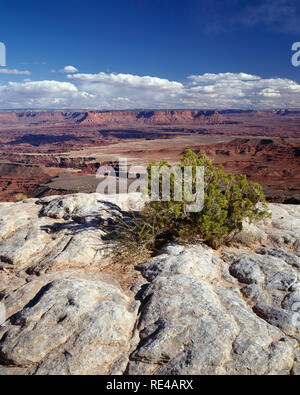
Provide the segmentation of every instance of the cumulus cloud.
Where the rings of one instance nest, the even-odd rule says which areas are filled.
[[[181,94],[183,94],[185,88],[183,83],[157,77],[147,76],[141,76],[129,74],[101,72],[97,74],[78,74],[68,75],[67,78],[72,80],[79,88],[94,94],[98,99],[97,105],[101,108],[126,108],[165,107],[176,105]],[[117,100],[121,97],[124,100]]]
[[[11,69],[5,68],[0,68],[0,74],[4,74],[17,75],[31,75],[31,72],[26,70]]]
[[[156,77],[144,76],[130,75],[132,74],[110,73],[101,72],[97,74],[79,74],[69,75],[66,77],[76,80],[80,82],[90,82],[116,86],[120,87],[138,89],[161,90],[180,89],[184,86],[179,82],[169,80]]]
[[[272,88],[266,88],[262,90],[258,93],[258,95],[268,97],[281,97],[280,91]]]
[[[217,73],[219,74],[206,73],[202,75],[192,75],[187,78],[191,80],[195,84],[203,82],[206,83],[220,81],[220,80],[227,81],[249,81],[256,80],[260,79],[260,77],[243,73],[232,73],[226,72],[228,73]]]
[[[92,100],[96,99],[93,95],[83,91],[79,91],[76,86],[68,82],[63,82],[47,80],[42,81],[36,81],[10,82],[6,85],[0,85],[0,108],[44,108],[55,107],[60,108],[76,106],[80,103],[83,105],[90,105]]]
[[[5,85],[0,85],[0,108],[23,108],[38,107],[110,109],[147,108],[260,108],[300,107],[300,85],[293,80],[282,78],[266,78],[241,72],[237,73],[208,73],[188,76],[184,82],[172,81],[158,77],[140,76],[129,74],[120,74],[100,72],[96,74],[67,74],[67,82],[53,81],[36,81],[10,82]]]
[[[220,107],[261,108],[280,107],[283,105],[294,107],[300,107],[300,85],[296,82],[288,79],[276,78],[264,79],[258,76],[241,73],[222,73],[218,74],[205,74],[198,76],[189,76],[190,87],[186,92],[188,97],[195,101],[201,96],[206,96],[206,102],[211,104],[216,103]]]
[[[79,72],[77,71],[79,70],[75,67],[70,65],[69,66],[65,66],[63,69],[59,70],[62,73],[68,73],[70,74]],[[55,73],[55,70],[54,71]]]

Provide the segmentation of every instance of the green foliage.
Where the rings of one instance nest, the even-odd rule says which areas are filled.
[[[259,184],[248,181],[245,175],[237,176],[225,173],[222,166],[214,166],[211,160],[205,155],[199,156],[191,150],[186,150],[177,169],[180,173],[186,165],[192,168],[192,190],[188,192],[183,190],[183,186],[172,172],[170,179],[170,201],[150,201],[146,207],[134,221],[125,228],[121,226],[123,233],[127,232],[126,240],[134,244],[136,251],[154,251],[160,248],[162,244],[174,240],[183,241],[202,240],[214,248],[218,248],[222,244],[230,242],[235,235],[243,230],[243,222],[246,218],[250,223],[259,220],[268,215],[265,197]],[[197,212],[189,212],[187,206],[191,204],[190,199],[192,193],[196,191],[196,170],[198,166],[204,166],[204,204],[203,209]],[[172,168],[166,161],[158,164],[152,162],[148,168],[149,188],[149,195],[153,177],[158,177],[153,170],[153,166],[157,166],[160,170]],[[178,202],[175,195],[182,192],[182,199]],[[157,198],[163,199],[161,187]],[[160,179],[160,188],[162,184],[162,179]]]

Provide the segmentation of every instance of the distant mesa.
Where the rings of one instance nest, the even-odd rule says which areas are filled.
[[[226,117],[215,110],[154,110],[144,111],[131,110],[127,111],[84,111],[80,112],[52,111],[0,111],[0,126],[17,125],[21,123],[36,126],[40,124],[47,125],[47,124],[66,125],[74,125],[78,124],[94,126],[113,125],[123,125],[135,123],[142,125],[159,125],[163,124],[167,125],[174,124],[224,124],[230,121]]]

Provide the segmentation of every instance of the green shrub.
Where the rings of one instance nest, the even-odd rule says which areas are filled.
[[[127,250],[129,255],[133,250],[136,254],[157,251],[164,243],[174,240],[191,242],[197,240],[203,241],[214,248],[231,241],[235,235],[242,231],[243,221],[247,218],[250,223],[269,215],[267,209],[265,197],[259,184],[248,181],[245,175],[237,176],[225,173],[222,166],[214,166],[211,160],[205,155],[199,156],[191,150],[186,150],[180,163],[180,168],[183,172],[184,166],[192,166],[192,193],[196,191],[196,166],[204,166],[204,205],[202,210],[198,212],[188,212],[189,198],[182,189],[182,201],[176,201],[175,196],[179,189],[183,187],[177,183],[176,177],[172,174],[170,184],[170,201],[150,201],[142,212],[130,222],[125,224],[119,223],[117,227],[117,238],[122,245],[119,250]],[[148,166],[148,187],[150,196],[151,176],[151,168],[154,166],[171,168],[167,162],[153,163]]]

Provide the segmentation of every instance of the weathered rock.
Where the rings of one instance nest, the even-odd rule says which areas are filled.
[[[278,248],[270,248],[264,247],[256,250],[256,253],[235,253],[227,256],[233,263],[230,267],[230,272],[240,281],[249,285],[241,290],[251,305],[256,304],[254,307],[254,312],[269,323],[281,329],[287,335],[297,338],[299,337],[299,331],[295,307],[299,299],[299,291],[297,291],[297,281],[299,281],[299,259],[297,255]]]
[[[93,216],[101,220],[109,219],[120,215],[120,211],[141,210],[144,204],[141,194],[137,193],[110,195],[103,195],[99,193],[85,194],[79,193],[74,195],[54,196],[46,197],[39,200],[38,203],[44,206],[40,214],[51,218],[62,219],[60,218],[69,219],[84,218]]]
[[[57,197],[53,196],[41,199],[31,199],[18,203],[0,203],[0,268],[6,268],[15,273],[25,270],[29,273],[41,274],[45,272],[70,268],[81,268],[91,266],[97,267],[104,266],[110,261],[109,254],[111,247],[111,243],[107,237],[107,225],[122,215],[122,211],[140,208],[143,203],[137,199],[140,194],[134,194],[105,197],[99,194],[77,194]]]
[[[294,354],[295,359],[294,360],[294,365],[291,372],[292,375],[296,375],[299,376],[300,374],[300,347],[299,347],[295,349]]]
[[[142,268],[144,276],[152,281],[143,293],[141,313],[137,327],[140,338],[140,342],[137,348],[131,355],[127,373],[134,374],[260,374],[288,374],[294,364],[294,344],[279,330],[257,317],[243,300],[238,289],[232,289],[221,277],[205,278],[206,268],[211,263],[204,248],[197,247],[198,259],[194,259],[195,247],[184,247],[173,246],[165,250],[164,254],[143,264]],[[215,267],[214,273],[218,273],[219,267]]]
[[[5,305],[7,318],[11,316],[24,308],[44,286],[49,283],[59,279],[70,279],[74,278],[95,281],[107,282],[116,286],[119,287],[119,284],[115,281],[108,274],[93,272],[93,271],[70,269],[71,270],[60,271],[48,273],[41,276],[28,276],[25,282],[14,288],[10,287],[2,292],[1,299]],[[14,278],[12,282],[14,285]]]
[[[139,265],[139,269],[146,278],[151,281],[157,276],[162,274],[166,276],[173,274],[189,274],[197,278],[202,278],[209,282],[216,280],[220,274],[220,269],[217,265],[212,253],[212,251],[203,245],[192,246],[186,248],[177,244],[168,244],[161,252],[163,253],[158,256],[149,260],[143,264]]]
[[[297,255],[290,253],[287,252],[281,248],[268,248],[264,247],[256,250],[256,253],[263,255],[267,255],[279,258],[282,258],[287,264],[299,269],[300,269],[300,259]]]
[[[256,261],[252,259],[248,256],[242,256],[239,260],[230,266],[230,271],[231,275],[237,278],[241,283],[250,284],[254,284],[264,283],[265,277],[259,265],[254,262]]]
[[[289,294],[283,299],[282,304],[282,308],[293,311],[300,312],[300,290],[296,291],[295,291]]]
[[[265,245],[254,252],[243,247],[236,249],[226,248],[227,253],[222,255],[200,243],[192,246],[172,243],[164,247],[159,255],[141,264],[139,268],[144,277],[131,286],[131,291],[123,291],[111,275],[102,273],[103,268],[109,272],[111,242],[109,233],[114,220],[132,210],[139,210],[144,203],[137,194],[121,196],[105,196],[98,194],[80,194],[27,200],[21,203],[0,203],[0,301],[5,307],[7,321],[0,328],[0,374],[166,374],[300,374],[299,337],[299,255],[298,248],[300,213],[297,206],[269,205],[274,214],[273,219],[251,226],[253,232],[258,232]]]
[[[22,291],[25,296],[22,303],[28,303],[16,313],[10,317],[0,329],[0,357],[2,364],[16,368],[25,368],[28,374],[99,374],[122,373],[127,363],[133,329],[136,320],[138,303],[124,293],[119,286],[108,281],[85,279],[83,273],[74,273],[59,273],[61,278],[49,282],[49,278],[41,279],[38,285],[36,280],[24,286]],[[7,300],[8,307],[12,301]]]
[[[274,307],[262,303],[255,305],[254,309],[255,313],[272,325],[273,325],[281,329],[284,333],[293,337],[297,337],[300,341],[300,315],[299,313],[286,310]]]
[[[279,247],[284,249],[288,247],[294,250],[295,252],[300,253],[300,205],[270,204],[269,204],[269,209],[273,216],[264,220],[258,224],[254,225],[244,224],[244,229],[250,231],[262,243],[266,241],[271,242],[275,248]]]
[[[251,284],[241,289],[241,290],[244,296],[251,302],[257,303],[258,302],[265,300],[265,296],[260,287],[256,284]]]
[[[263,284],[267,288],[275,289],[279,290],[286,291],[297,281],[297,271],[292,268],[284,259],[275,257],[271,255],[249,254],[242,253],[244,254],[236,254],[233,258],[234,262],[230,267],[231,274],[237,278],[241,282],[248,284],[256,283],[259,284]],[[290,260],[290,257],[286,258]]]

